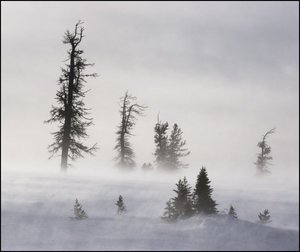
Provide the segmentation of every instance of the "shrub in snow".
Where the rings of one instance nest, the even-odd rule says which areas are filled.
[[[229,210],[228,215],[234,218],[238,218],[235,210],[233,206],[231,205]]]
[[[171,221],[175,220],[180,217],[182,218],[186,218],[192,216],[193,212],[192,203],[192,197],[191,188],[188,183],[186,179],[186,177],[184,177],[182,181],[181,178],[178,183],[176,185],[177,189],[173,190],[176,194],[176,196],[168,201],[162,219],[169,221]]]
[[[117,214],[121,214],[126,212],[126,208],[123,200],[123,198],[120,194],[118,201],[116,202],[117,208],[118,206],[117,213]]]
[[[217,205],[215,201],[212,199],[211,195],[213,190],[210,186],[210,181],[207,175],[207,173],[205,167],[202,167],[199,174],[198,175],[196,184],[193,196],[194,196],[194,208],[196,212],[197,213],[212,214],[217,213],[216,205]]]
[[[271,222],[270,218],[271,218],[270,214],[268,210],[269,209],[265,209],[263,213],[259,213],[258,217],[259,219],[258,223],[262,224],[266,224]]]
[[[88,218],[87,214],[85,212],[82,208],[82,207],[78,201],[78,199],[75,200],[74,209],[74,214],[76,219],[80,220]]]

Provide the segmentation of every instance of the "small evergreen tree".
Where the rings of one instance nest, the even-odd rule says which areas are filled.
[[[117,213],[117,214],[121,214],[126,212],[126,208],[123,200],[123,198],[120,194],[118,201],[116,203],[117,208],[118,206]]]
[[[210,179],[209,181],[207,174],[206,169],[207,168],[203,167],[198,175],[196,185],[195,187],[193,196],[194,200],[194,208],[196,212],[196,213],[200,213],[211,214],[217,213],[216,205],[217,205],[215,201],[212,199],[211,195],[213,191],[209,184],[210,184]]]
[[[162,218],[170,221],[175,220],[178,218],[186,218],[192,216],[193,212],[192,203],[192,197],[191,188],[188,183],[186,177],[184,177],[182,181],[181,178],[178,183],[176,185],[177,188],[173,190],[176,194],[176,196],[168,201],[165,210],[166,210]]]
[[[263,213],[259,213],[258,217],[259,219],[258,223],[262,224],[266,224],[271,222],[271,218],[270,220],[271,217],[268,209],[265,209]]]
[[[183,133],[176,123],[173,126],[173,128],[169,138],[168,145],[168,160],[167,164],[169,169],[172,170],[176,170],[180,168],[185,168],[189,166],[187,164],[183,164],[180,160],[180,158],[184,157],[190,154],[190,151],[183,147],[186,145],[186,141],[182,139],[182,135]]]
[[[238,217],[235,210],[233,206],[231,205],[229,210],[228,215],[233,217],[234,218],[238,218]]]
[[[82,208],[81,204],[78,201],[78,199],[75,200],[74,209],[74,214],[76,219],[80,220],[88,218],[87,214],[85,212]]]
[[[274,128],[270,130],[265,134],[264,133],[263,137],[262,141],[258,142],[257,146],[261,149],[260,153],[258,153],[257,157],[257,161],[254,163],[256,166],[259,173],[259,174],[263,174],[270,173],[270,172],[267,168],[267,167],[270,163],[268,161],[273,159],[270,155],[271,151],[271,147],[266,143],[266,139],[269,134],[273,134],[275,132],[275,128]]]

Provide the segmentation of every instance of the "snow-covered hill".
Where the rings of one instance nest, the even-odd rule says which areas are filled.
[[[199,216],[173,223],[165,223],[160,218],[164,210],[166,201],[174,195],[172,191],[176,182],[175,175],[165,183],[163,179],[151,180],[139,179],[133,176],[122,175],[117,178],[110,176],[105,177],[76,174],[54,174],[22,173],[4,172],[2,176],[2,203],[1,250],[8,250],[299,250],[299,228],[296,218],[293,230],[282,227],[280,228],[269,225],[256,224],[254,219],[250,222],[251,218],[242,218],[251,209],[251,205],[260,204],[249,195],[249,205],[244,204],[237,208],[239,219],[233,219],[223,214],[212,216]],[[220,210],[222,201],[229,205],[234,200],[237,206],[240,195],[230,195],[229,191],[216,187],[215,192]],[[299,208],[299,203],[290,201],[288,207],[286,198],[273,204],[283,213],[277,215],[285,217]],[[72,219],[74,199],[77,197],[90,218],[80,221]],[[115,204],[120,194],[123,195],[128,212],[122,216],[116,215],[116,208]],[[246,202],[247,198],[245,193],[242,198]],[[253,216],[258,215],[253,208]],[[275,223],[278,217],[272,216]]]

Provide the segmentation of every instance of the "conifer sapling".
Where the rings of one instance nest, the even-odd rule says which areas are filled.
[[[228,215],[234,218],[238,218],[238,217],[235,210],[233,206],[231,205],[229,210]]]
[[[265,209],[263,213],[259,213],[258,217],[259,219],[258,223],[262,224],[266,224],[271,222],[270,216],[271,217],[268,209]]]
[[[87,214],[85,212],[82,208],[81,204],[78,201],[78,199],[75,200],[74,209],[74,214],[76,219],[80,220],[88,218]]]
[[[123,198],[120,194],[118,201],[116,203],[117,208],[118,206],[117,213],[117,214],[121,214],[126,212],[126,208],[123,200]]]

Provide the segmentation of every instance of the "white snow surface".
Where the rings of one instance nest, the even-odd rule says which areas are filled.
[[[220,214],[207,216],[197,216],[184,220],[180,220],[174,223],[166,223],[161,218],[168,199],[174,196],[173,189],[180,176],[172,173],[166,180],[166,175],[156,176],[146,173],[137,175],[131,174],[123,174],[116,176],[97,175],[83,172],[53,173],[22,172],[6,171],[2,173],[1,228],[1,250],[116,250],[248,250],[299,250],[299,209],[298,190],[294,187],[277,186],[271,190],[269,186],[262,187],[263,183],[253,185],[253,181],[246,183],[238,183],[234,186],[216,181],[211,180],[214,189],[213,198],[217,201]],[[83,220],[73,220],[73,207],[76,197],[90,218]],[[266,208],[270,210],[272,221],[269,225],[256,224],[257,214]],[[116,214],[117,208],[115,204],[120,193],[123,197],[127,210],[126,214],[120,216]],[[225,209],[229,209],[230,203],[234,206],[240,219],[234,219],[223,213]],[[188,178],[190,184],[194,187],[195,178]]]

